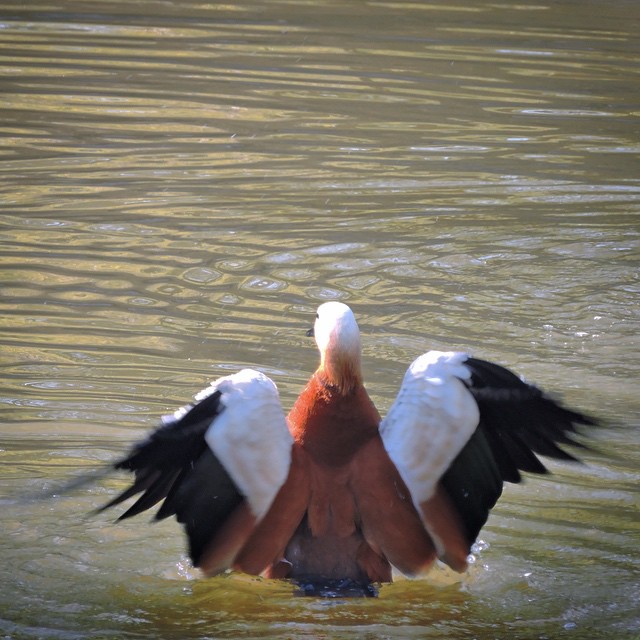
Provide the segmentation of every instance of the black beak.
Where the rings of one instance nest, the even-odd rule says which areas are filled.
[[[306,331],[306,336],[309,337],[313,337],[314,335],[314,328],[310,328],[310,329]]]

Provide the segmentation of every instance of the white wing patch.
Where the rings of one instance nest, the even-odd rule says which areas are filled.
[[[398,396],[380,426],[380,431],[386,450],[411,493],[414,504],[420,513],[420,505],[433,495],[438,481],[472,435],[479,422],[479,409],[472,395],[460,380],[469,378],[471,374],[463,362],[468,356],[463,353],[430,351],[417,358],[406,372]]]
[[[221,399],[224,409],[207,430],[205,438],[208,445],[230,475],[240,491],[246,498],[252,511],[259,521],[266,513],[287,478],[291,461],[291,450],[293,439],[288,429],[276,386],[270,378],[255,370],[245,369],[235,374],[218,379],[209,387],[196,396],[196,400],[200,400],[219,390],[222,394]]]

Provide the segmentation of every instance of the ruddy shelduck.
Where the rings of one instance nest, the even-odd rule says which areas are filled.
[[[350,307],[335,301],[319,305],[313,330],[321,363],[285,418],[274,382],[258,371],[247,369],[219,379],[195,397],[195,402],[164,418],[161,425],[114,467],[135,473],[133,484],[101,509],[112,507],[139,493],[143,494],[119,519],[136,515],[163,500],[155,519],[175,515],[186,530],[192,563],[210,576],[228,569],[297,581],[352,581],[363,585],[392,581],[392,567],[409,576],[424,574],[437,558],[459,572],[465,571],[471,547],[507,482],[520,483],[522,472],[547,473],[537,454],[568,460],[577,459],[557,445],[582,446],[572,437],[578,425],[595,424],[589,417],[566,408],[504,367],[462,353],[430,351],[417,358],[407,370],[397,397],[382,421],[362,382],[360,331]]]

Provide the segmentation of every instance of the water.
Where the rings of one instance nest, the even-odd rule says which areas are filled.
[[[1,96],[0,181],[2,496],[1,632],[8,638],[514,638],[637,638],[640,634],[638,487],[638,282],[640,222],[639,53],[640,10],[634,1],[529,3],[247,2],[241,5],[182,2],[69,2],[4,5],[0,11]],[[275,379],[287,408],[316,364],[316,351],[304,334],[320,301],[339,298],[353,306],[362,327],[366,384],[382,412],[389,408],[408,362],[428,348],[460,348],[509,366],[605,422],[582,466],[551,464],[553,475],[508,488],[481,535],[476,562],[462,578],[436,568],[427,579],[383,586],[379,598],[347,601],[292,598],[290,586],[237,575],[202,581],[186,562],[182,534],[174,521],[149,526],[144,517],[118,525],[88,514],[125,484],[119,475],[69,493],[55,493],[68,478],[103,466],[211,379],[245,365],[258,366]],[[56,497],[33,503],[15,497],[49,491]]]

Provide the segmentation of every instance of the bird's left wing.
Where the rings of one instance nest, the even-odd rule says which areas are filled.
[[[464,570],[470,548],[500,495],[505,481],[520,482],[520,471],[545,474],[546,470],[536,453],[562,459],[576,459],[557,444],[581,445],[570,437],[576,424],[594,424],[587,416],[565,408],[502,366],[471,357],[464,353],[431,351],[417,358],[407,371],[397,398],[379,427],[384,446],[406,485],[440,558],[457,570]]]
[[[211,575],[229,567],[257,525],[265,516],[288,477],[292,458],[292,441],[274,382],[257,371],[246,369],[219,379],[195,397],[195,402],[164,418],[162,424],[145,440],[135,445],[127,456],[115,464],[116,468],[135,472],[135,477],[131,486],[100,509],[107,509],[141,493],[137,500],[119,519],[130,518],[164,500],[154,518],[161,519],[174,515],[185,526],[192,562]]]

